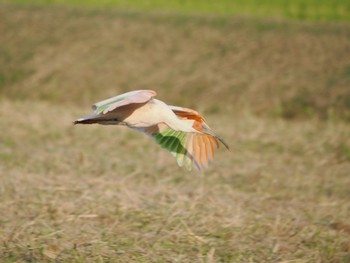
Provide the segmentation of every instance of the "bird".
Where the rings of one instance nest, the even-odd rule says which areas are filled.
[[[163,148],[172,154],[176,158],[177,164],[181,167],[183,166],[191,172],[193,165],[199,172],[208,167],[209,162],[213,160],[215,150],[219,148],[220,143],[224,145],[230,151],[228,144],[212,130],[205,121],[204,117],[195,110],[183,107],[169,105],[162,101],[154,98],[158,94],[152,90],[134,90],[93,104],[92,107],[94,114],[75,120],[73,124],[124,125],[134,130],[145,133],[151,137]]]

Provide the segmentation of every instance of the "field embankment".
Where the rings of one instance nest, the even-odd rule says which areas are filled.
[[[162,99],[172,99],[174,104],[186,104],[206,112],[237,112],[247,109],[261,115],[289,118],[304,117],[335,118],[350,120],[350,57],[346,55],[350,48],[349,26],[345,24],[323,24],[254,20],[250,19],[157,14],[133,13],[113,11],[99,11],[63,8],[37,7],[27,8],[4,6],[1,11],[1,21],[2,42],[0,60],[0,79],[2,95],[11,98],[38,99],[84,105],[129,89],[157,89]]]

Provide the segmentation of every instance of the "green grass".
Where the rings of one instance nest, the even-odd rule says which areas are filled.
[[[179,12],[198,13],[206,13],[228,15],[243,15],[263,17],[280,17],[298,19],[323,20],[327,21],[334,20],[350,20],[350,1],[346,0],[324,0],[320,1],[314,0],[250,0],[241,1],[221,0],[217,1],[205,0],[189,0],[184,1],[180,0],[151,0],[153,1],[139,0],[130,1],[122,0],[88,0],[84,1],[80,0],[10,0],[2,0],[3,2],[33,4],[58,4],[97,7],[104,7],[128,8],[144,10],[167,10]]]
[[[348,52],[350,48],[350,26],[344,23],[296,22],[169,13],[75,8],[46,5],[33,6],[8,4],[0,6],[0,117],[0,262],[348,262],[350,257],[349,243],[350,193],[349,89],[350,81]],[[131,89],[155,89],[160,99],[170,104],[194,108],[204,114],[210,126],[230,144],[232,153],[221,147],[210,167],[203,175],[178,168],[174,158],[145,136],[122,127],[88,126],[73,126],[72,121],[91,112],[90,104]]]

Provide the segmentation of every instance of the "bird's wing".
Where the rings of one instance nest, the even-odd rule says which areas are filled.
[[[185,119],[194,120],[194,124],[193,127],[199,131],[211,135],[218,140],[229,150],[229,147],[227,143],[219,136],[212,130],[211,130],[209,126],[206,122],[203,116],[201,115],[196,111],[192,109],[182,107],[174,106],[169,106],[174,113],[181,119]]]
[[[140,131],[144,132],[154,138],[157,143],[163,148],[170,152],[177,160],[178,165],[181,166],[185,165],[188,170],[192,170],[193,164],[198,170],[202,170],[203,168],[208,166],[209,162],[213,159],[214,155],[214,151],[219,147],[219,143],[215,137],[207,134],[194,133],[190,133],[179,131],[175,131],[165,124],[161,123],[147,128],[137,129]]]
[[[135,90],[137,91],[133,91],[122,94],[99,102],[95,103],[92,107],[96,114],[106,114],[106,113],[114,110],[119,107],[131,104],[138,103],[145,103],[149,101],[152,97],[156,96],[156,92],[152,90]]]
[[[201,123],[205,122],[205,120],[203,116],[202,116],[196,111],[192,109],[176,106],[169,106],[172,111],[179,117],[183,119],[191,119],[197,121]]]

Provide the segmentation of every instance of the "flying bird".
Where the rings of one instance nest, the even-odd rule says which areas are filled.
[[[91,124],[114,125],[124,125],[132,129],[145,133],[154,138],[157,143],[163,148],[170,152],[176,159],[179,166],[184,166],[190,171],[194,165],[199,171],[208,166],[209,161],[213,159],[215,150],[219,147],[219,141],[229,150],[228,146],[214,131],[210,129],[204,118],[196,111],[188,108],[168,105],[162,101],[154,98],[156,96],[156,92],[152,90],[138,90],[129,92],[95,103],[92,107],[95,113],[89,116],[77,119],[73,124]]]

